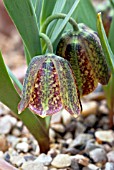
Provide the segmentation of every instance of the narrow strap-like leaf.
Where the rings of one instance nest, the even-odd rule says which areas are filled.
[[[111,71],[114,72],[114,56],[110,47],[109,42],[108,44],[108,39],[107,39],[105,31],[103,26],[101,17],[101,13],[98,13],[97,22],[97,27],[99,35],[103,49],[103,51],[104,51],[107,63]]]
[[[39,54],[41,54],[41,48],[39,34],[38,26],[36,20],[35,11],[33,7],[32,2],[29,0],[3,0],[5,6],[7,10],[19,32],[25,45],[27,48],[30,54],[31,58]]]

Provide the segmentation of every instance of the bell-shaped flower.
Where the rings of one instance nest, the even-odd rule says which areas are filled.
[[[81,107],[79,91],[78,92],[76,81],[74,76],[70,65],[68,61],[63,58],[60,57],[53,54],[47,54],[45,55],[37,56],[33,58],[28,68],[25,76],[22,94],[21,100],[18,106],[18,112],[21,113],[25,108],[29,107],[31,111],[37,114],[42,117],[46,117],[45,116],[54,114],[62,110],[63,109],[67,110],[69,113],[75,117],[77,117],[81,111]]]
[[[69,61],[71,65],[75,76],[77,81],[79,92],[80,90],[80,95],[84,95],[88,94],[93,91],[96,87],[99,81],[102,85],[106,85],[108,83],[110,76],[108,67],[106,61],[101,45],[100,40],[96,32],[95,32],[83,24],[78,24],[79,30],[77,31],[71,31],[71,30],[63,34],[57,46],[56,54],[59,55]]]

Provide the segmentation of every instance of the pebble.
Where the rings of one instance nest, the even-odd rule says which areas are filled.
[[[12,136],[13,135],[17,137],[21,136],[21,132],[18,128],[14,127],[16,128],[13,128],[12,132]]]
[[[103,116],[99,122],[98,125],[98,127],[100,127],[104,130],[108,130],[109,128],[109,120],[107,116]]]
[[[51,147],[47,154],[51,156],[53,159],[58,153],[58,151],[56,149],[52,148]]]
[[[113,162],[114,164],[114,150],[112,151],[111,151],[107,154],[108,160],[109,162]]]
[[[63,152],[63,153],[68,154],[75,155],[80,152],[80,150],[73,148],[66,148]]]
[[[89,115],[86,119],[85,117],[84,124],[85,125],[87,126],[85,127],[93,127],[95,124],[97,120],[96,115],[92,114],[93,115]]]
[[[67,124],[66,127],[66,131],[69,132],[75,132],[76,128],[76,123],[77,122],[73,121],[71,122],[69,123],[71,124]]]
[[[2,152],[0,149],[0,158],[3,158],[4,156],[3,150]]]
[[[10,132],[12,128],[16,123],[17,122],[16,119],[8,115],[5,116],[0,118],[0,134],[6,134],[10,133]]]
[[[97,148],[89,152],[89,156],[93,159],[93,161],[97,163],[98,162],[106,162],[107,160],[107,158],[105,150],[101,148]]]
[[[6,139],[5,135],[0,135],[0,151],[4,151],[3,152],[7,151],[9,146],[8,143],[7,139]]]
[[[7,162],[2,159],[0,159],[0,170],[19,170]]]
[[[75,161],[80,164],[84,166],[88,166],[89,162],[89,159],[86,157],[82,155],[78,154],[74,156],[71,156],[71,161],[73,158],[73,161]]]
[[[107,104],[101,104],[98,109],[99,112],[104,114],[108,115],[109,111],[106,105]]]
[[[53,124],[57,124],[61,123],[62,116],[61,115],[61,111],[56,114],[53,114],[51,117],[51,126]]]
[[[58,154],[53,160],[51,163],[51,165],[57,168],[62,168],[69,167],[71,164],[71,159],[69,155],[63,154]]]
[[[79,134],[73,141],[70,146],[70,147],[74,147],[82,145],[86,145],[86,142],[91,139],[92,139],[92,135],[83,133],[81,134]]]
[[[19,151],[22,151],[26,153],[27,151],[28,153],[29,148],[29,144],[25,142],[20,142],[19,144],[18,142],[15,148]]]
[[[66,140],[70,138],[72,139],[73,137],[72,133],[68,132],[64,135],[64,139]]]
[[[10,112],[10,109],[2,103],[0,101],[0,116],[7,114],[11,113]]]
[[[64,125],[68,125],[71,121],[72,116],[64,109],[62,112],[62,120]]]
[[[111,130],[106,130],[102,131],[104,130],[100,130],[95,132],[95,136],[99,141],[112,143],[114,140],[114,132]]]
[[[8,135],[7,138],[8,142],[13,146],[11,147],[15,147],[16,145],[20,140],[20,139],[12,135]]]
[[[71,168],[74,170],[80,170],[79,166],[76,160],[74,159],[72,159],[71,162]]]
[[[25,162],[22,166],[21,169],[24,170],[45,170],[44,167],[43,163],[36,161],[38,162],[32,161],[27,161],[29,162]]]
[[[83,116],[87,116],[91,114],[96,114],[97,112],[98,106],[97,102],[93,101],[89,101],[87,102],[82,102],[82,107],[83,109],[82,114]]]
[[[19,155],[15,156],[11,156],[10,160],[12,164],[18,166],[16,167],[20,167],[22,164],[26,162],[23,156]]]
[[[111,151],[112,149],[110,145],[108,144],[104,144],[102,145],[104,149],[107,153]]]
[[[8,162],[10,162],[10,156],[9,152],[5,152],[4,155],[4,159]]]
[[[42,154],[41,153],[35,161],[36,163],[38,161],[42,163],[47,166],[51,164],[52,160],[52,157],[49,155],[47,155],[43,153]]]
[[[89,163],[87,167],[90,169],[88,170],[100,170],[100,168],[99,167],[95,165],[90,163],[90,165]]]
[[[64,133],[65,131],[65,127],[61,124],[52,124],[51,127],[53,129],[57,132]]]
[[[37,158],[35,156],[31,155],[25,155],[24,158],[26,161],[33,161]]]
[[[83,123],[77,122],[76,126],[75,137],[82,133],[84,133],[84,132],[86,129],[85,125],[81,124]]]
[[[102,146],[94,144],[90,139],[86,144],[85,149],[86,152],[89,152],[97,148],[100,148]]]
[[[51,142],[55,142],[55,138],[56,134],[54,130],[51,128],[49,130],[49,137]]]
[[[114,170],[114,163],[110,162],[107,162],[105,165],[105,170]]]

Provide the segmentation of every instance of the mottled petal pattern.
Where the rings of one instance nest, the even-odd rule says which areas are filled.
[[[24,81],[23,85],[22,98],[19,104],[18,105],[18,109],[19,113],[20,113],[28,106],[30,98],[33,88],[35,79],[36,79],[38,69],[39,69],[41,64],[44,60],[45,58],[42,56],[37,56],[33,58],[27,70]]]
[[[42,117],[56,113],[63,109],[65,109],[71,114],[77,117],[81,111],[81,106],[79,92],[77,88],[77,84],[70,66],[67,60],[53,54],[47,54],[49,55],[40,56],[34,58],[31,62],[29,67],[28,68],[24,82],[23,90],[22,94],[22,98],[18,106],[19,113],[20,112],[21,112],[27,107],[28,107],[35,113]]]
[[[64,107],[67,111],[75,117],[77,117],[81,111],[81,106],[80,97],[76,81],[73,73],[71,69],[71,67],[68,62],[68,61],[61,58],[62,59],[56,60],[56,67],[58,72],[60,85],[62,100]]]
[[[95,73],[96,77],[101,84],[106,85],[108,83],[110,76],[109,70],[107,65],[106,61],[101,45],[100,40],[96,32],[95,32],[87,27],[83,24],[79,24],[80,30],[84,31],[83,32],[82,36],[81,36],[80,40],[83,46],[83,48],[85,48],[88,55],[88,58],[92,65],[93,70]],[[85,31],[82,30],[84,29]]]
[[[58,44],[56,52],[56,54],[61,56],[69,61],[71,65],[75,76],[77,81],[79,92],[80,90],[80,95],[86,95],[93,91],[96,87],[98,83],[99,82],[104,85],[108,83],[110,76],[107,64],[102,49],[99,38],[97,35],[97,33],[87,27],[83,24],[78,24],[79,26],[79,31],[76,32],[72,31],[71,31],[64,33]]]

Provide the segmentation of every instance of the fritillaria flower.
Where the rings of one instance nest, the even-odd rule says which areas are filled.
[[[42,117],[44,117],[48,115],[51,115],[60,111],[65,108],[70,114],[75,116],[76,117],[80,114],[81,108],[80,100],[79,96],[79,92],[77,88],[76,80],[75,79],[69,63],[68,62],[68,61],[63,58],[60,57],[53,54],[46,54],[48,55],[43,55],[34,57],[31,62],[27,70],[24,82],[21,100],[18,106],[18,110],[20,114],[25,108],[29,107],[31,111],[32,111]]]
[[[80,95],[86,95],[93,91],[96,87],[99,81],[102,85],[106,85],[108,83],[110,76],[108,68],[106,61],[101,45],[100,40],[96,32],[95,32],[83,24],[78,24],[79,30],[77,31],[69,31],[65,33],[64,33],[59,42],[57,47],[56,54],[59,55],[69,61],[71,65],[75,76],[77,81],[79,92],[80,90]]]

